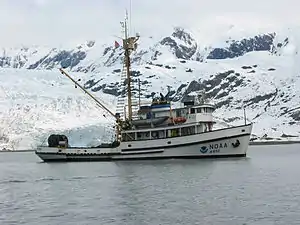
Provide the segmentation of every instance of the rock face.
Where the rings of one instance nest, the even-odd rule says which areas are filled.
[[[216,48],[212,50],[209,54],[207,58],[210,59],[224,59],[238,57],[243,55],[249,52],[256,51],[271,51],[273,48],[273,43],[276,33],[271,33],[273,34],[268,34],[256,36],[252,38],[247,39],[243,39],[239,41],[232,41],[228,42],[230,43],[229,47],[225,48]]]
[[[39,68],[52,69],[58,66],[62,67],[63,68],[68,68],[72,69],[79,64],[81,60],[85,59],[86,55],[86,53],[82,51],[76,51],[78,52],[71,51],[67,51],[63,50],[52,56],[50,54],[42,58],[35,63],[28,66],[28,69],[35,69],[39,67]]]
[[[115,48],[113,45],[99,45],[94,41],[87,41],[87,42],[72,49],[43,48],[39,47],[35,47],[29,48],[27,47],[11,49],[3,49],[0,53],[0,67],[7,68],[45,69],[50,70],[61,67],[69,69],[76,72],[97,72],[97,68],[104,66],[109,67],[122,64],[123,56],[122,47]],[[228,46],[223,48],[216,48],[212,49],[207,46],[200,47],[209,51],[203,55],[198,50],[201,44],[196,41],[192,34],[184,30],[184,28],[176,27],[171,35],[163,38],[158,43],[154,43],[144,49],[139,48],[132,58],[133,63],[141,64],[157,60],[161,57],[166,54],[163,50],[167,49],[176,59],[185,60],[193,60],[202,62],[206,59],[225,59],[239,57],[249,52],[258,51],[267,51],[275,54],[281,48],[285,47],[289,42],[287,37],[283,42],[279,42],[274,46],[275,33],[258,35],[253,37],[245,38],[241,40],[225,40]],[[87,59],[90,54],[96,53],[100,58]]]
[[[192,56],[196,53],[197,49],[197,43],[192,37],[190,33],[185,32],[183,28],[181,28],[177,27],[170,37],[166,37],[161,40],[159,44],[169,46],[173,54],[179,59],[191,59]]]

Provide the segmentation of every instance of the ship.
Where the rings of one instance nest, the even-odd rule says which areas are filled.
[[[171,100],[163,95],[153,98],[151,102],[146,104],[141,104],[140,99],[136,111],[132,109],[137,105],[132,103],[131,55],[137,48],[137,42],[141,36],[137,35],[131,37],[128,33],[128,16],[126,16],[124,22],[121,23],[124,33],[123,42],[124,58],[123,69],[125,78],[124,81],[124,87],[126,87],[126,97],[127,105],[119,106],[124,111],[114,113],[96,98],[74,79],[61,67],[60,72],[68,78],[78,87],[91,98],[95,101],[97,106],[108,112],[114,119],[115,134],[114,139],[111,143],[103,143],[97,146],[85,147],[74,147],[70,146],[68,137],[63,134],[51,134],[48,138],[48,145],[40,145],[35,149],[35,153],[39,158],[45,162],[93,161],[141,160],[168,159],[181,158],[188,159],[203,158],[246,157],[251,133],[253,127],[253,123],[247,123],[244,109],[245,124],[223,128],[215,128],[214,114],[216,107],[205,100],[205,91],[199,92],[191,98],[185,100],[181,106],[173,107]]]

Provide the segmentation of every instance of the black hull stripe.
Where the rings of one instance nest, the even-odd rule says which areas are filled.
[[[46,159],[42,161],[46,162],[83,162],[100,161],[104,162],[105,161],[127,161],[146,160],[155,160],[174,159],[199,159],[218,158],[231,158],[246,157],[246,154],[234,154],[228,155],[206,155],[186,156],[161,156],[155,157],[129,158],[113,158],[109,157],[105,158],[98,158],[94,157],[86,158],[76,158],[56,159]]]
[[[35,151],[35,154],[40,155],[53,155],[70,156],[96,156],[107,157],[117,155],[121,155],[121,153],[105,153],[101,154],[97,153],[66,153],[50,152],[39,152]]]
[[[155,150],[157,151],[141,152],[132,152],[124,154],[118,153],[107,153],[103,154],[93,153],[66,153],[46,152],[34,152],[38,155],[59,155],[63,156],[84,157],[107,157],[105,158],[118,155],[135,155],[148,154],[152,154],[161,153],[165,151],[163,150]]]
[[[136,151],[138,152],[131,152],[124,154],[121,155],[127,155],[125,156],[130,155],[145,154],[152,154],[161,153],[165,151],[163,150],[158,151],[160,150],[156,150],[156,151],[142,152]]]
[[[62,153],[48,152],[50,153],[44,152],[36,152],[36,154],[41,156],[44,155],[57,155],[73,157],[103,157],[105,158],[118,155],[124,155],[126,156],[131,155],[154,154],[158,153],[162,153],[165,151],[161,150],[155,150],[157,151],[141,152],[132,152],[124,154],[118,153],[108,153],[104,154],[90,153]]]
[[[158,146],[156,147],[140,148],[123,149],[120,151],[124,152],[139,151],[151,150],[158,149],[163,149],[172,148],[188,146],[194,145],[201,144],[218,141],[224,140],[232,138],[237,138],[245,136],[250,136],[249,132],[244,134],[242,134],[230,136],[218,138],[207,140],[195,142],[179,144],[175,145]]]

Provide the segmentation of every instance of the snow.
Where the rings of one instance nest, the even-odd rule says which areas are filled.
[[[9,137],[9,143],[2,143],[8,145],[13,144],[15,149],[20,149],[29,148],[38,144],[43,140],[48,137],[50,132],[70,132],[75,134],[79,132],[89,134],[84,137],[85,141],[75,138],[71,139],[71,144],[88,144],[87,139],[90,143],[99,138],[98,132],[91,132],[91,135],[87,132],[94,127],[98,127],[99,132],[104,129],[108,129],[112,120],[107,113],[100,109],[81,91],[75,89],[71,82],[57,71],[31,71],[25,70],[1,69],[0,74],[2,95],[1,96],[1,112],[0,117],[1,125],[1,129],[5,135]],[[110,99],[108,95],[105,99],[113,104],[114,99]],[[76,74],[76,77],[85,76],[85,74]],[[98,98],[106,95],[99,93]],[[105,141],[109,135],[102,140]],[[106,115],[107,119],[101,115]]]
[[[232,98],[232,103],[228,106],[224,105],[216,111],[215,116],[217,123],[216,127],[225,127],[229,125],[239,125],[244,123],[243,112],[242,108],[247,105],[247,101],[260,95],[275,94],[273,98],[257,102],[246,107],[247,120],[254,123],[253,134],[261,137],[266,134],[271,137],[277,138],[284,134],[299,136],[299,122],[293,120],[288,114],[284,114],[283,107],[290,109],[299,107],[300,97],[300,72],[298,48],[300,40],[296,33],[289,30],[276,36],[275,43],[283,43],[288,34],[289,42],[275,54],[268,52],[251,52],[237,58],[220,60],[206,60],[202,63],[188,60],[184,63],[176,58],[168,46],[162,46],[158,44],[162,37],[141,37],[136,55],[143,51],[147,52],[141,58],[139,62],[132,65],[132,69],[141,71],[140,80],[149,82],[142,86],[142,97],[153,92],[166,94],[168,85],[175,91],[183,84],[189,84],[193,81],[211,80],[218,74],[233,70],[235,71],[227,77],[237,76],[237,79],[242,79],[243,83],[229,92],[228,96],[224,96],[219,99],[210,99],[215,104]],[[95,103],[79,89],[75,89],[73,84],[56,69],[50,70],[34,70],[1,68],[0,76],[0,146],[17,149],[31,148],[43,142],[52,133],[63,133],[70,137],[70,143],[74,146],[98,145],[102,141],[110,140],[113,136],[112,124],[114,120],[107,112],[97,107]],[[97,40],[92,47],[88,47],[88,42],[69,45],[66,50],[83,51],[88,55],[71,72],[67,70],[75,80],[81,79],[80,83],[83,84],[90,79],[100,80],[97,85],[120,83],[120,74],[112,71],[120,69],[122,58],[117,55],[122,53],[121,49],[114,49],[116,62],[104,67],[105,62],[111,61],[110,54],[103,55],[104,48],[113,47],[114,39],[110,39],[111,43]],[[198,46],[204,55],[210,48],[227,46],[226,40],[243,38],[251,34],[237,26],[227,26],[217,34],[207,35],[197,31],[192,32],[192,36],[196,37]],[[52,51],[52,55],[62,50],[38,46],[31,46],[20,51],[17,47],[3,50],[6,55],[18,58],[25,63],[25,67],[33,64]],[[99,91],[92,93],[103,103],[114,112],[116,108],[116,97]],[[87,68],[91,66],[96,69],[92,72],[84,73],[73,72],[80,68]],[[162,53],[151,65],[147,64],[156,50]],[[221,88],[226,81],[225,79],[213,89]],[[225,122],[235,117],[239,118],[233,122]],[[218,93],[225,93],[228,89],[222,89]],[[242,66],[251,66],[251,69],[243,69]],[[176,69],[169,69],[164,66],[176,67]],[[180,105],[177,101],[171,106]],[[216,35],[212,40],[207,37]],[[185,72],[191,68],[194,72]],[[179,94],[185,93],[185,87]],[[174,38],[179,43],[185,43]],[[235,81],[229,84],[234,85]],[[157,65],[162,63],[162,67]]]

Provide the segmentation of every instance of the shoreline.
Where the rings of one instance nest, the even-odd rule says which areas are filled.
[[[0,154],[2,151],[3,153],[6,152],[4,153],[11,152],[33,152],[36,150],[0,150]]]
[[[249,142],[249,146],[254,145],[279,145],[294,144],[300,144],[300,140],[286,140],[288,141],[282,140],[272,140],[268,141],[251,141]]]
[[[253,146],[266,145],[279,145],[296,144],[300,144],[300,140],[291,140],[287,141],[281,140],[271,140],[269,141],[251,141],[249,142],[249,146]],[[0,150],[0,153],[17,152],[33,152],[36,150]]]

